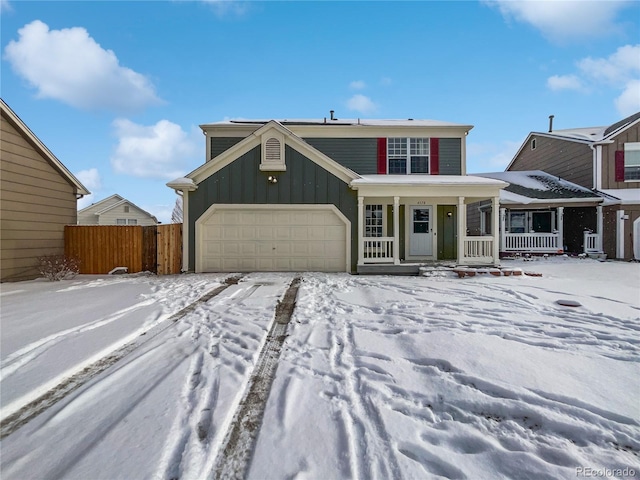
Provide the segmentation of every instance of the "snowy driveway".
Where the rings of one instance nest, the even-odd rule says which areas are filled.
[[[614,478],[618,469],[632,478],[640,478],[640,264],[561,259],[518,265],[543,273],[543,277],[500,277],[459,279],[450,277],[367,277],[305,273],[248,475],[248,479],[417,478],[567,478],[598,469]],[[289,274],[251,274],[173,322],[171,316],[223,282],[225,275],[189,275],[169,277],[82,278],[60,284],[33,282],[2,285],[2,418],[107,353],[133,342],[137,348],[1,441],[3,479],[77,478],[108,479],[200,479],[212,474],[217,454],[243,394],[279,301],[294,276]],[[562,307],[555,302],[566,297],[579,301],[583,307]]]

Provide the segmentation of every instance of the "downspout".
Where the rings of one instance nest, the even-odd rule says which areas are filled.
[[[602,187],[602,150],[601,145],[597,145],[589,144],[589,146],[593,152],[593,184],[592,188],[599,191]]]

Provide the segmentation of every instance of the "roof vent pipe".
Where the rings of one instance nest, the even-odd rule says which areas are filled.
[[[336,118],[334,116],[334,110],[330,110],[330,119],[332,120],[336,120]]]
[[[553,121],[554,115],[550,115],[549,118],[549,133],[553,132],[552,131],[553,125]]]

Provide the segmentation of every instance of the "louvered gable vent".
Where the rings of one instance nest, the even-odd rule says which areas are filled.
[[[285,171],[286,169],[284,154],[284,137],[278,132],[272,131],[270,132],[266,132],[262,137],[262,150],[260,170],[265,171]]]

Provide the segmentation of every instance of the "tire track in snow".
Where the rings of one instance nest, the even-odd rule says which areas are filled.
[[[248,387],[234,416],[220,449],[213,469],[207,477],[218,479],[243,479],[250,465],[255,442],[258,436],[266,404],[278,364],[278,361],[286,335],[287,327],[294,309],[301,278],[296,276],[291,283],[283,298],[276,307],[275,317],[255,367],[254,371],[249,380]]]
[[[50,407],[83,385],[92,378],[104,371],[135,350],[175,324],[180,319],[197,308],[201,304],[207,302],[233,284],[238,282],[239,277],[229,277],[224,284],[211,290],[201,297],[169,317],[165,321],[148,331],[143,333],[145,336],[143,340],[139,338],[121,347],[112,353],[87,366],[80,371],[67,378],[41,396],[21,407],[3,419],[0,425],[0,439],[4,438],[12,433]]]

